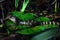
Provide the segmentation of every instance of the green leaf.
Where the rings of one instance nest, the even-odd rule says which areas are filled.
[[[40,26],[35,26],[34,28],[30,28],[19,31],[18,29],[17,33],[27,35],[31,34],[35,34],[39,32],[43,31],[50,28],[55,28],[59,26],[55,25],[42,25],[44,26],[38,25]]]
[[[26,20],[25,21],[30,20],[34,19],[35,17],[35,15],[30,13],[27,13],[21,16],[21,20],[24,20],[22,21]]]
[[[35,18],[36,15],[32,13],[26,13],[26,14],[15,11],[11,13],[14,14],[12,15],[23,21],[31,20]]]
[[[15,23],[10,20],[6,20],[5,22],[7,27],[7,29],[11,30],[15,30],[16,28]]]
[[[50,19],[45,17],[39,17],[34,20],[37,22],[43,22],[50,21]]]
[[[29,0],[24,0],[23,5],[21,11],[22,12],[24,12],[29,2]]]
[[[22,34],[29,35],[30,34],[34,34],[43,30],[40,29],[44,27],[39,26],[38,27],[30,28],[19,31],[18,29],[17,33]]]
[[[23,25],[19,25],[15,27],[18,29],[26,29],[30,26]]]
[[[22,15],[23,15],[25,14],[17,11],[12,11],[14,12],[11,12],[13,16],[20,17]]]
[[[12,14],[14,16],[20,19],[22,16],[23,15],[25,14],[17,11],[13,11]]]
[[[54,24],[50,24],[49,23],[48,28],[55,28],[59,26],[55,24]]]
[[[33,34],[34,32],[35,31],[31,28],[27,29],[26,29],[19,31],[16,32],[20,34],[26,34],[24,35],[28,34],[26,35],[30,34]]]
[[[5,22],[7,26],[10,26],[16,24],[10,20],[6,20]]]

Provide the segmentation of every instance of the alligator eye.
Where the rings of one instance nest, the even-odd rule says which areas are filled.
[[[16,22],[15,18],[16,19],[17,18],[13,17],[10,17],[9,19],[14,22]]]

